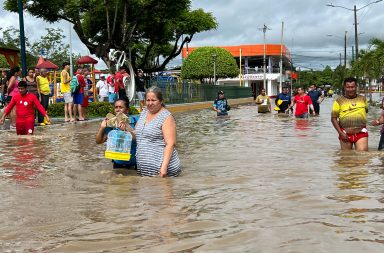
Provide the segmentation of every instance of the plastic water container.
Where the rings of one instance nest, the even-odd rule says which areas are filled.
[[[132,135],[128,132],[123,131],[119,130],[112,130],[108,133],[107,142],[107,148],[105,152],[105,157],[109,159],[127,161],[129,161],[131,157],[130,150],[131,152]]]

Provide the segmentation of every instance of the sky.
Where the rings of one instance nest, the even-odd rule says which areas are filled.
[[[260,29],[265,24],[269,29],[266,33],[266,44],[279,44],[281,40],[282,22],[284,23],[283,42],[288,48],[292,56],[293,64],[302,69],[323,69],[327,64],[333,68],[340,64],[340,52],[344,62],[344,35],[347,30],[347,61],[352,59],[352,47],[355,43],[354,38],[354,4],[357,10],[359,49],[367,49],[369,45],[369,40],[374,38],[384,39],[384,30],[381,26],[384,22],[384,0],[374,4],[375,0],[284,0],[277,1],[263,0],[192,0],[191,9],[201,8],[207,12],[211,12],[218,22],[218,29],[195,35],[189,46],[219,46],[257,44],[263,44],[263,33]],[[50,24],[26,14],[24,16],[26,37],[31,41],[36,40],[45,33],[44,27],[61,27],[67,36],[66,40],[69,44],[69,35],[70,25],[66,22]],[[1,27],[13,26],[18,28],[18,14],[8,12],[0,8],[0,21]],[[88,55],[89,51],[80,41],[75,32],[72,30],[72,47],[74,52],[84,55]],[[175,66],[181,64],[181,55],[170,63]],[[326,6],[331,3],[345,8]],[[101,63],[95,67],[105,68],[105,64]],[[2,8],[4,1],[0,0]]]

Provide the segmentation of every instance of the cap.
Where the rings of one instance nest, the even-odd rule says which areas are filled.
[[[218,91],[218,95],[223,94],[225,93],[222,91]]]

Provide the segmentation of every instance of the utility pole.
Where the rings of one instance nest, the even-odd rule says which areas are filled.
[[[356,5],[354,5],[354,20],[355,36],[355,48],[356,52],[355,50],[356,59],[358,59],[358,38],[357,23],[357,12]]]
[[[217,55],[216,54],[212,54],[213,61],[213,65],[214,77],[214,85],[216,85],[216,59]]]
[[[20,34],[20,52],[21,56],[22,72],[23,77],[27,76],[26,58],[25,39],[24,28],[23,9],[23,2],[22,0],[18,0],[18,7]]]
[[[346,64],[347,47],[347,31],[345,31],[344,42],[344,65],[345,69],[347,67]]]
[[[267,95],[269,92],[266,86],[266,42],[265,35],[267,30],[271,30],[264,24],[263,28],[260,28],[258,29],[263,31],[263,63],[263,87],[266,91]]]
[[[357,11],[358,11],[372,4],[378,3],[384,1],[382,0],[375,0],[377,1],[373,1],[367,4],[362,7],[358,8],[357,8],[355,4],[353,9],[338,5],[331,4],[327,4],[327,6],[332,7],[336,7],[345,9],[354,12],[354,21],[355,39],[355,58],[357,61],[358,57],[358,37],[357,24],[358,26],[357,17]]]
[[[279,92],[282,92],[282,83],[283,67],[283,36],[284,26],[284,22],[282,22],[281,39],[280,56],[280,79]]]
[[[70,76],[72,77],[74,72],[73,71],[73,66],[72,51],[72,35],[71,28],[72,30],[71,23],[69,23],[69,37],[70,53],[69,51],[70,55]]]
[[[352,61],[356,60],[355,59],[354,52],[355,54],[354,50],[354,46],[352,46]]]

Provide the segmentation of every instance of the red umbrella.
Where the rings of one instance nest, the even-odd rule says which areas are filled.
[[[97,60],[92,58],[93,57],[87,56],[82,56],[82,57],[78,59],[76,63],[80,65],[81,64],[97,64],[98,62]]]
[[[35,66],[37,67],[34,68],[39,69],[58,69],[58,66],[48,60],[46,60],[41,63]]]

